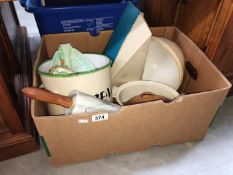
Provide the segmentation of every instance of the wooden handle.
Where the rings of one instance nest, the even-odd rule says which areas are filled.
[[[40,101],[45,102],[62,106],[66,108],[68,108],[72,106],[73,105],[73,101],[72,98],[65,96],[53,93],[47,90],[39,88],[27,87],[28,88],[23,88],[22,91],[24,95],[33,99]]]
[[[123,104],[126,105],[130,105],[144,103],[153,101],[164,100],[162,101],[167,102],[171,101],[167,98],[159,95],[156,95],[150,92],[145,92],[141,94],[132,98],[128,101],[125,103]]]

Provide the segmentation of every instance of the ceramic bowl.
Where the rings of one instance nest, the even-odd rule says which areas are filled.
[[[168,86],[165,85],[161,83],[150,81],[133,81],[124,84],[119,87],[115,87],[113,90],[113,95],[116,99],[119,104],[122,105],[126,104],[129,100],[146,92],[146,93],[150,93],[167,98],[167,99],[172,100],[178,96],[179,94],[178,92]]]
[[[103,55],[99,54],[85,54],[91,62],[97,69],[91,71],[85,72],[80,72],[73,74],[64,75],[50,74],[48,73],[51,66],[51,61],[53,60],[48,60],[42,63],[38,66],[37,71],[40,76],[44,88],[52,92],[67,96],[71,92],[74,90],[83,92],[97,97],[104,100],[112,101],[111,78],[111,60],[107,57]],[[52,115],[60,115],[64,114],[64,108],[56,105],[49,104],[48,107],[49,113]]]
[[[162,83],[176,90],[179,88],[182,82],[184,73],[184,56],[182,51],[177,45],[177,44],[172,41],[165,38],[157,37],[152,37],[148,53],[146,62],[142,79],[145,80],[153,81]]]

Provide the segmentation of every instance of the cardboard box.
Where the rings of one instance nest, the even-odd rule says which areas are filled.
[[[194,141],[203,139],[207,132],[209,126],[219,107],[223,102],[225,97],[230,89],[231,85],[226,79],[208,59],[205,55],[195,44],[176,28],[172,27],[164,27],[160,28],[152,28],[152,32],[154,36],[161,36],[175,41],[182,49],[185,55],[186,61],[191,63],[191,69],[186,74],[184,82],[180,91],[187,93],[170,103],[165,103],[161,101],[147,103],[123,107],[119,112],[113,113],[109,113],[108,120],[96,122],[92,122],[92,114],[86,114],[74,116],[47,116],[47,112],[45,104],[32,100],[31,107],[32,116],[40,135],[47,146],[49,155],[53,165],[60,165],[98,159],[113,153],[127,153],[147,149],[154,145],[165,145],[183,143],[189,141]],[[70,43],[83,52],[102,52],[112,32],[106,31],[95,37],[90,36],[89,33],[75,33],[48,35],[43,37],[34,67],[34,86],[39,86],[41,83],[39,77],[35,74],[35,69],[38,63],[45,59],[51,58],[59,45],[62,43]],[[88,120],[88,123],[79,122],[83,119]],[[195,72],[196,67],[196,73],[194,79],[190,76]]]

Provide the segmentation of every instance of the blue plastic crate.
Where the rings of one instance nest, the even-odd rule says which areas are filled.
[[[33,13],[40,33],[41,35],[48,34],[58,33],[75,32],[80,32],[87,31],[91,33],[91,35],[98,35],[100,31],[105,30],[112,30],[116,25],[122,13],[128,2],[127,0],[122,0],[121,2],[117,3],[94,4],[88,5],[71,6],[57,7],[51,7],[41,6],[40,0],[21,0],[20,2],[22,6],[24,6],[26,11]],[[136,6],[140,0],[131,0]]]

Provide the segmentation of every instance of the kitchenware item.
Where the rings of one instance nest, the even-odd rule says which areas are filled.
[[[68,95],[70,96],[65,96],[58,94],[52,93],[44,89],[38,88],[29,87],[27,88],[22,89],[22,92],[27,96],[33,99],[44,102],[59,105],[64,107],[64,113],[67,115],[72,115],[91,112],[97,112],[101,111],[114,112],[120,110],[120,106],[106,101],[104,101],[93,96],[77,91],[73,91]],[[50,113],[50,115],[55,115],[52,113]]]
[[[137,19],[141,13],[140,10],[131,4],[129,3],[124,10],[120,18],[116,27],[113,32],[113,33],[108,42],[103,53],[112,59],[112,62],[113,64],[123,44],[126,39],[127,35],[130,33],[133,26]]]
[[[151,98],[155,98],[156,96],[160,96],[161,98],[158,99],[165,100],[165,99],[172,100],[179,96],[179,93],[170,87],[158,82],[148,81],[133,81],[124,84],[119,87],[114,87],[113,90],[113,95],[116,99],[119,104],[122,105],[128,104],[131,99],[139,96],[144,93],[149,94],[157,95]]]
[[[150,30],[142,14],[132,3],[128,3],[128,4],[123,13],[105,49],[104,53],[112,59],[113,63],[111,71],[112,77],[112,84],[118,86],[124,83],[135,80],[141,80],[143,72],[147,54],[150,42],[151,35],[152,35]]]
[[[178,89],[181,84],[183,79],[184,69],[184,56],[182,52],[182,51],[177,44],[172,41],[165,38],[157,37],[152,37],[148,53],[146,62],[142,79],[145,80],[160,82],[169,86],[176,90]]]
[[[170,100],[167,98],[162,96],[156,95],[150,92],[145,92],[132,98],[128,101],[123,104],[126,105],[132,105],[137,104],[144,103],[148,102],[161,100],[165,102],[169,102]]]
[[[112,101],[111,80],[111,71],[110,73],[111,60],[106,56],[98,54],[85,54],[89,59],[96,69],[91,71],[84,72],[80,72],[72,74],[64,75],[50,74],[49,71],[51,67],[51,60],[48,60],[42,63],[37,67],[37,71],[40,76],[44,88],[52,92],[67,96],[71,91],[75,90],[89,94],[97,97],[103,100]],[[49,103],[48,109],[50,113],[58,115],[64,114],[64,110],[62,107],[50,104]]]

